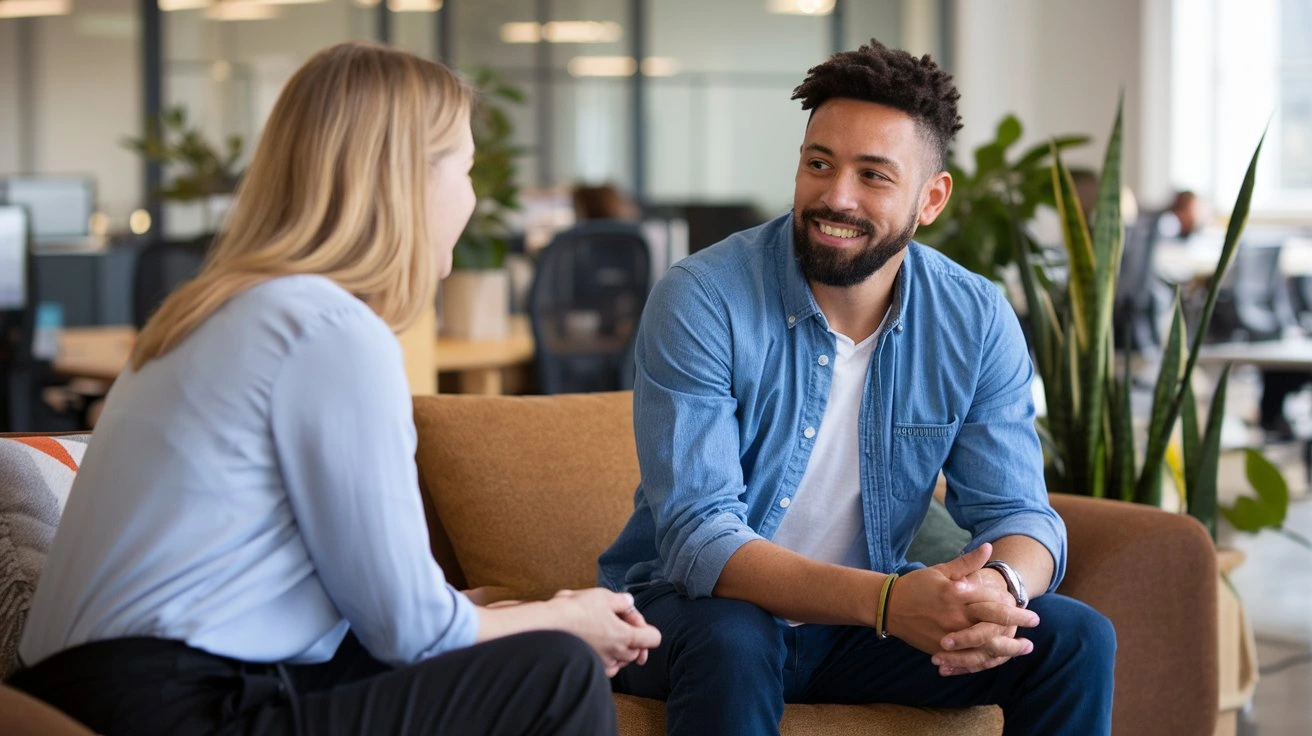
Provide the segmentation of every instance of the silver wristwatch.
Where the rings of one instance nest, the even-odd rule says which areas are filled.
[[[1029,600],[1023,581],[1013,568],[1004,561],[993,560],[984,564],[984,568],[991,568],[997,570],[1004,578],[1008,591],[1012,594],[1020,608],[1026,608]]]

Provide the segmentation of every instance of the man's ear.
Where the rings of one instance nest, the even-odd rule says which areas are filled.
[[[921,205],[918,220],[920,226],[927,226],[934,222],[948,202],[952,189],[953,182],[950,174],[945,171],[939,171],[928,179],[922,188],[921,199]]]

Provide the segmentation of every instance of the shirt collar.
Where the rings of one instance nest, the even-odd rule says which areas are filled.
[[[823,317],[795,255],[793,217],[789,214],[778,218],[774,241],[782,291],[787,327],[791,329],[808,318],[818,315]],[[910,276],[919,265],[919,244],[913,241],[907,245],[906,254],[894,284],[894,292],[890,312],[886,318],[885,329],[901,332],[909,304],[912,280]]]

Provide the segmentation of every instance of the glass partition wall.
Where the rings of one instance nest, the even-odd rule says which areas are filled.
[[[524,104],[508,106],[518,143],[527,149],[518,173],[525,188],[563,190],[577,184],[609,183],[646,202],[747,202],[770,214],[788,206],[797,145],[806,117],[788,97],[807,69],[838,48],[851,48],[872,37],[921,53],[941,50],[943,0],[383,0],[72,0],[65,15],[35,18],[0,18],[0,173],[75,173],[95,176],[101,209],[117,223],[152,200],[139,156],[121,145],[124,138],[141,135],[146,111],[183,107],[189,122],[217,147],[234,134],[243,138],[243,165],[284,82],[313,51],[342,40],[377,40],[466,70],[488,67],[525,94]],[[169,212],[170,230],[182,234],[200,227],[194,212]]]

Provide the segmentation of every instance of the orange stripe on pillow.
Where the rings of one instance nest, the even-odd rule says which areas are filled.
[[[34,436],[36,437],[9,438],[17,442],[27,445],[53,458],[67,467],[75,473],[79,470],[76,462],[61,443],[51,437]]]

